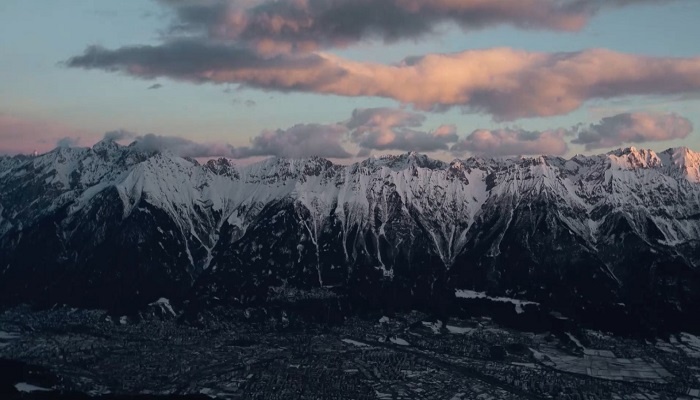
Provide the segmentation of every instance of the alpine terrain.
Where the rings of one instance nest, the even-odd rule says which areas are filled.
[[[649,326],[693,328],[697,318],[692,317],[700,302],[700,154],[683,147],[659,152],[630,148],[593,156],[492,159],[471,158],[444,163],[416,153],[367,159],[352,165],[338,165],[321,158],[295,159],[274,158],[239,168],[225,158],[201,163],[166,152],[144,152],[137,145],[123,146],[106,139],[91,148],[59,148],[39,156],[0,157],[0,300],[5,306],[26,303],[44,307],[63,303],[86,308],[137,309],[163,298],[199,311],[220,307],[261,307],[276,304],[322,307],[330,315],[371,309],[449,312],[461,301],[493,300],[506,305],[515,317],[534,306],[594,324],[639,323]]]

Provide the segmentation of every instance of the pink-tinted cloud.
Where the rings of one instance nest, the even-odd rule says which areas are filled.
[[[354,111],[351,118],[345,124],[350,131],[351,140],[361,147],[361,154],[367,154],[369,150],[394,150],[428,152],[448,149],[448,144],[458,141],[455,127],[448,125],[441,126],[433,132],[427,132],[418,130],[426,120],[424,115],[403,110],[387,108],[373,108],[371,109],[358,109]]]
[[[452,24],[466,31],[477,30],[496,25],[509,25],[524,29],[541,29],[561,31],[577,31],[584,27],[592,16],[604,9],[647,3],[666,3],[673,0],[420,0],[272,0],[250,1],[231,0],[209,1],[165,1],[163,3],[174,8],[176,16],[171,33],[199,34],[213,39],[245,44],[265,53],[304,51],[349,45],[363,40],[376,39],[389,42],[407,38],[416,39],[436,32],[439,25]]]
[[[685,138],[693,131],[691,121],[676,114],[641,113],[625,113],[603,118],[600,122],[586,126],[580,124],[568,129],[534,131],[512,128],[493,130],[479,129],[460,140],[454,125],[442,125],[433,131],[423,130],[425,115],[400,109],[382,108],[356,109],[349,119],[335,124],[298,124],[287,129],[265,130],[253,137],[249,146],[235,147],[223,142],[197,142],[186,138],[151,134],[141,135],[121,129],[104,133],[104,139],[117,141],[133,139],[132,147],[145,151],[168,151],[183,157],[215,157],[246,158],[271,156],[293,158],[303,158],[315,156],[340,159],[353,157],[345,144],[351,143],[360,148],[359,156],[365,156],[375,150],[391,150],[429,152],[449,149],[457,155],[471,154],[483,156],[537,155],[541,154],[562,155],[568,151],[568,138],[573,138],[572,143],[585,145],[587,149],[615,147],[631,143],[645,143]],[[73,147],[81,144],[75,130],[60,125],[39,121],[25,120],[0,114],[0,154],[29,153],[35,150],[44,152],[56,147]]]
[[[325,54],[261,56],[248,50],[223,45],[203,44],[193,41],[169,42],[160,46],[125,47],[114,51],[92,46],[83,54],[68,61],[68,66],[121,72],[147,79],[163,76],[195,82],[234,83],[272,90],[309,92],[350,96],[367,96],[389,98],[426,110],[443,110],[453,107],[490,114],[497,120],[512,120],[528,117],[544,117],[564,114],[577,110],[586,100],[615,98],[638,95],[700,94],[700,57],[686,58],[649,57],[597,49],[564,53],[545,53],[520,51],[507,48],[468,51],[452,54],[435,54],[407,59],[397,65],[357,62]]]
[[[78,129],[66,125],[62,123],[40,119],[32,119],[19,117],[0,113],[0,154],[29,154],[35,151],[42,153],[50,150],[54,148],[58,145],[74,145],[78,144],[79,138],[84,132]]]
[[[674,113],[662,114],[637,112],[638,113],[624,113],[602,119],[600,123],[592,124],[587,127],[578,129],[578,137],[571,142],[585,145],[587,150],[599,148],[614,147],[632,143],[642,143],[686,138],[693,130],[693,125],[689,120]]]
[[[468,152],[474,154],[489,156],[532,155],[564,155],[568,150],[567,137],[574,137],[571,143],[585,145],[587,150],[615,147],[633,143],[646,143],[685,138],[692,132],[693,126],[689,120],[673,113],[663,114],[644,112],[624,113],[604,118],[600,122],[586,126],[582,124],[566,129],[560,129],[541,131],[529,131],[513,128],[494,130],[478,129],[452,147],[451,151],[458,154]]]
[[[568,132],[561,129],[542,132],[512,129],[506,129],[492,130],[480,129],[473,132],[468,136],[454,145],[451,149],[453,153],[462,154],[466,152],[478,155],[495,157],[521,155],[563,155],[569,150],[565,138]]]

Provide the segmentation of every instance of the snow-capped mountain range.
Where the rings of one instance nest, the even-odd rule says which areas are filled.
[[[294,159],[273,158],[240,168],[224,158],[202,163],[166,152],[146,152],[105,139],[91,148],[58,148],[41,156],[0,157],[0,299],[4,302],[66,302],[95,308],[124,303],[148,304],[160,298],[225,298],[238,305],[258,303],[290,291],[321,294],[345,288],[370,305],[390,301],[411,307],[431,300],[437,291],[461,289],[478,290],[540,302],[572,305],[619,304],[664,304],[680,314],[699,304],[700,228],[700,154],[683,147],[659,152],[630,148],[593,156],[492,159],[472,158],[445,163],[415,153],[366,159],[351,165],[336,165],[322,158]]]

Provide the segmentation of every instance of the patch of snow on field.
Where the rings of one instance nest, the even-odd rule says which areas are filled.
[[[390,338],[390,340],[391,343],[403,346],[410,346],[410,345],[406,340],[396,337]]]
[[[568,332],[566,332],[566,334],[571,341],[578,347],[581,349],[585,349],[585,345],[584,347],[582,344],[575,336]]]
[[[51,389],[44,388],[30,384],[24,382],[20,382],[15,385],[15,388],[20,392],[29,393],[39,391],[51,391]]]
[[[685,353],[692,357],[700,357],[700,338],[694,335],[685,332],[680,334],[680,340],[683,345],[682,348]]]
[[[431,329],[432,330],[434,334],[439,334],[441,329],[443,325],[443,321],[438,320],[437,322],[433,322],[425,321],[422,322],[423,326],[424,326]]]
[[[538,305],[540,304],[535,302],[524,300],[522,300],[505,297],[495,297],[489,296],[483,292],[479,292],[471,290],[459,289],[455,290],[456,298],[473,299],[483,299],[498,302],[510,303],[514,305],[516,313],[521,314],[524,312],[523,306],[528,305]]]
[[[452,334],[465,334],[470,333],[475,330],[473,329],[475,328],[462,327],[447,325],[446,327],[448,331]]]
[[[0,340],[12,340],[20,338],[18,333],[10,332],[0,331]]]
[[[342,339],[342,342],[353,345],[359,347],[369,347],[369,345],[361,342],[350,339]]]
[[[174,316],[178,316],[177,315],[171,305],[169,299],[165,298],[161,298],[156,301],[152,303],[149,304],[152,306],[159,306],[164,312],[168,312]]]

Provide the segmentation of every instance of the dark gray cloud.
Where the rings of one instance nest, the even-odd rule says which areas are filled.
[[[493,130],[478,129],[464,139],[456,143],[451,149],[452,153],[461,154],[467,152],[478,155],[493,157],[521,155],[563,155],[569,150],[565,138],[569,132],[562,129],[546,131],[529,131],[513,128]]]
[[[148,87],[147,89],[152,90],[156,90],[161,88],[164,86],[161,84],[157,83]]]
[[[155,46],[128,46],[113,50],[106,49],[100,46],[89,46],[83,54],[69,59],[65,63],[68,67],[90,69],[100,69],[112,72],[120,72],[143,78],[150,79],[162,76],[177,79],[197,82],[234,83],[248,83],[261,87],[274,87],[282,90],[286,86],[288,90],[303,89],[301,82],[295,82],[292,76],[295,71],[318,70],[325,73],[317,77],[315,84],[334,79],[342,70],[333,71],[319,55],[294,56],[290,55],[262,56],[250,49],[220,44],[214,44],[194,39],[183,39],[168,42]],[[246,79],[245,75],[258,76],[263,79]],[[288,79],[282,79],[280,75],[289,74]],[[266,70],[268,77],[262,76]]]
[[[58,147],[77,147],[80,140],[80,138],[76,137],[63,137],[65,138],[58,139],[56,143],[57,148]]]
[[[136,133],[122,129],[110,131],[104,133],[103,139],[106,140],[117,141],[136,138],[138,136]]]
[[[132,137],[136,138],[131,146],[142,151],[151,152],[162,152],[166,151],[182,157],[203,158],[214,157],[243,158],[272,156],[290,158],[305,158],[315,156],[330,158],[347,158],[351,156],[343,147],[342,143],[347,133],[347,128],[341,125],[299,124],[287,129],[266,130],[253,137],[249,146],[235,147],[226,143],[217,142],[202,143],[180,137],[149,134],[139,136],[127,131],[119,130],[106,133],[105,138],[116,140]]]
[[[418,129],[424,124],[425,116],[421,114],[392,108],[373,108],[369,109],[358,109],[353,112],[352,116],[344,125],[350,130],[351,140],[363,149],[360,154],[366,154],[368,150],[394,150],[428,152],[448,149],[448,143],[455,143],[458,139],[455,126],[444,125],[432,132],[426,132]]]
[[[241,99],[236,99],[232,100],[232,102],[233,105],[243,105],[249,108],[255,107],[257,104],[254,100],[248,99],[245,100]]]
[[[304,158],[314,156],[329,158],[348,158],[352,155],[346,151],[341,143],[347,133],[347,128],[341,125],[303,124],[299,124],[287,129],[267,130],[262,132],[253,138],[250,146],[236,148],[233,153],[233,158],[243,158],[259,156],[271,156],[291,158]]]
[[[455,126],[443,125],[431,133],[420,130],[425,120],[425,115],[398,109],[386,108],[355,109],[350,119],[334,124],[301,124],[285,129],[263,131],[252,139],[250,146],[235,148],[234,157],[239,158],[258,156],[274,156],[294,158],[316,156],[331,158],[347,158],[352,156],[343,145],[348,140],[360,147],[359,157],[368,154],[374,150],[394,150],[427,152],[449,149],[448,144],[458,141]]]
[[[125,130],[110,131],[105,134],[105,139],[118,140],[129,138],[136,138],[132,146],[145,151],[168,151],[183,157],[218,157],[243,158],[272,156],[290,158],[305,158],[313,156],[342,159],[353,157],[345,146],[348,142],[353,143],[360,147],[360,153],[368,153],[374,150],[393,150],[426,152],[449,149],[448,144],[458,141],[455,127],[451,125],[442,125],[432,132],[420,131],[426,116],[403,110],[386,108],[356,109],[350,119],[334,124],[298,124],[286,129],[264,130],[252,138],[248,146],[235,147],[224,143],[200,143],[179,137],[150,134],[140,136]]]
[[[524,29],[542,29],[562,31],[577,31],[584,27],[592,16],[604,9],[647,3],[667,3],[674,0],[460,0],[271,0],[255,1],[222,0],[218,1],[162,1],[175,9],[176,17],[172,27],[173,34],[185,32],[202,34],[218,40],[229,40],[253,45],[262,51],[278,51],[307,50],[348,45],[367,39],[377,39],[390,42],[402,39],[415,39],[435,33],[438,26],[447,23],[454,24],[464,30],[476,30],[496,25],[509,25]]]
[[[661,141],[686,138],[693,130],[693,125],[689,120],[674,113],[665,114],[636,112],[638,113],[624,113],[602,119],[600,123],[592,124],[587,127],[578,127],[577,136],[572,143],[585,145],[588,150],[592,149],[621,146],[625,144]]]
[[[138,136],[131,146],[140,150],[150,152],[159,152],[168,151],[181,157],[190,157],[194,158],[203,157],[231,157],[234,153],[234,149],[231,145],[223,143],[200,143],[184,138],[172,136],[166,136],[151,134],[147,134],[142,136]]]

